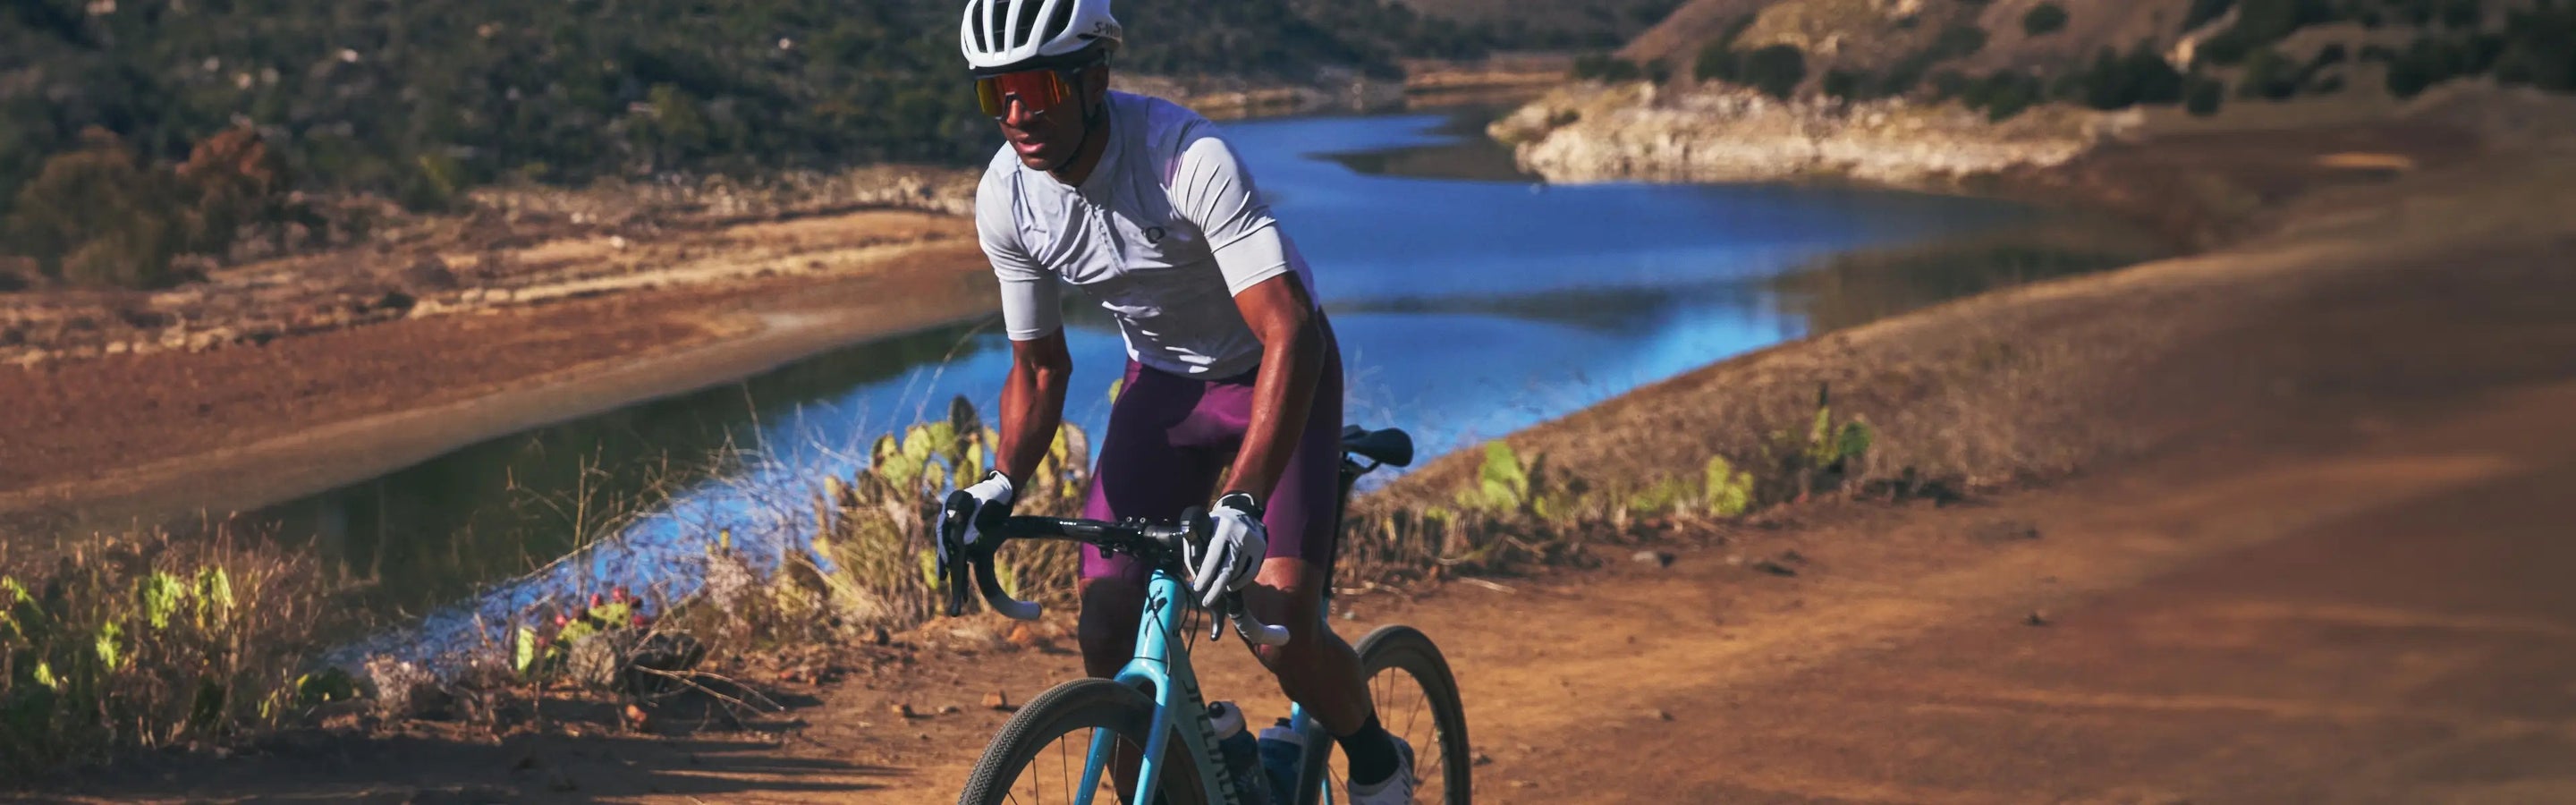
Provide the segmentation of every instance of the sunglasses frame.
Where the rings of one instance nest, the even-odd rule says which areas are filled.
[[[1069,66],[1032,68],[976,77],[975,86],[980,110],[995,120],[1002,120],[1008,113],[1010,103],[1017,93],[1001,93],[998,80],[1006,76],[1028,73],[1047,73],[1052,75],[1058,86],[1060,97],[1050,102],[1043,108],[1031,108],[1028,114],[1032,117],[1042,116],[1072,100],[1077,100],[1083,89],[1078,74],[1106,63],[1105,59]],[[996,99],[988,105],[985,99],[985,82],[994,82]],[[1027,98],[1019,100],[1024,107],[1034,107]]]

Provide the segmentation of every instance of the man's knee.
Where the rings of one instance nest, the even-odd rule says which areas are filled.
[[[1254,586],[1246,590],[1246,606],[1265,623],[1287,628],[1291,638],[1281,646],[1256,646],[1255,654],[1265,666],[1273,670],[1304,665],[1308,657],[1320,650],[1324,632],[1321,611],[1322,589],[1311,568],[1301,560],[1281,558],[1266,562]]]
[[[1077,636],[1088,674],[1105,677],[1114,674],[1133,654],[1136,631],[1145,594],[1144,588],[1124,578],[1083,579],[1078,592],[1081,604]]]

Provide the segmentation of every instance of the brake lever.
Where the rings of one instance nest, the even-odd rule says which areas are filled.
[[[1274,627],[1252,614],[1252,606],[1244,606],[1244,593],[1230,593],[1226,598],[1226,609],[1223,622],[1208,623],[1208,640],[1216,640],[1216,635],[1226,629],[1226,622],[1233,624],[1235,633],[1254,645],[1288,645],[1288,627]]]
[[[1227,617],[1235,626],[1238,632],[1246,642],[1256,645],[1276,647],[1285,644],[1291,638],[1287,628],[1263,623],[1244,605],[1240,591],[1227,596]]]
[[[968,518],[976,508],[973,496],[962,490],[953,492],[944,502],[935,539],[940,540],[936,550],[936,577],[944,587],[944,612],[947,617],[963,616],[966,600],[966,566],[970,561],[964,554],[966,547],[957,538],[962,532]]]

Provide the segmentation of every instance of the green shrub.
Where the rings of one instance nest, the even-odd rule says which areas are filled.
[[[2516,12],[2509,16],[2507,42],[2495,62],[2493,71],[2498,82],[2512,85],[2528,85],[2552,92],[2576,92],[2576,9],[2547,9],[2533,12]]]
[[[1700,81],[1720,81],[1732,83],[1740,81],[1742,56],[1733,49],[1734,42],[1758,19],[1755,14],[1745,14],[1736,18],[1714,39],[1702,46],[1693,64],[1693,76]]]
[[[1931,61],[1936,62],[1972,55],[1982,50],[1988,39],[1986,31],[1972,23],[1961,23],[1944,28],[1927,50]]]
[[[2235,0],[2193,0],[2183,19],[2180,30],[2186,32],[2195,30],[2225,14],[2229,10],[2235,6]]]
[[[2239,12],[2236,24],[2204,41],[2197,51],[2201,57],[2214,64],[2233,65],[2276,43],[2301,27],[2337,21],[2346,15],[2329,0],[2243,0],[2238,6]]]
[[[1750,511],[1756,502],[1756,480],[1748,473],[1736,470],[1730,462],[1722,456],[1713,456],[1705,466],[1703,480],[1703,503],[1710,514],[1722,517],[1736,516]]]
[[[1634,81],[1644,77],[1644,71],[1637,64],[1609,55],[1589,55],[1576,59],[1573,68],[1573,76],[1578,79],[1593,80],[1615,83]]]
[[[2218,65],[2233,65],[2241,63],[2246,57],[2251,49],[2243,37],[2237,35],[2232,28],[2212,36],[2202,42],[2195,51],[2195,58],[2200,61]]]
[[[2069,15],[2062,7],[2052,2],[2043,2],[2033,8],[2023,16],[2022,25],[2027,35],[2036,37],[2054,33],[2064,29],[2069,20]]]
[[[1999,122],[2017,116],[2031,106],[2044,100],[2046,88],[2039,77],[2025,73],[2007,70],[1994,73],[1968,84],[1958,96],[1970,108],[1984,111],[1991,121]]]
[[[2237,94],[2239,98],[2282,100],[2295,96],[2299,87],[2299,73],[2295,64],[2277,50],[2267,48],[2254,54],[2246,63],[2237,87]]]
[[[1850,100],[1865,97],[1870,89],[1865,87],[1865,78],[1862,74],[1839,68],[1827,70],[1821,81],[1821,90],[1825,95],[1833,98]]]
[[[144,164],[120,141],[104,132],[92,132],[84,148],[47,159],[41,172],[18,192],[8,228],[22,246],[51,275],[75,284],[107,287],[154,288],[171,282],[171,262],[185,244],[186,234],[179,219],[178,185],[171,177]]]
[[[1742,65],[1742,82],[1778,99],[1787,99],[1806,78],[1806,71],[1803,52],[1791,45],[1777,44],[1755,50],[1745,56]]]
[[[2465,36],[2428,35],[2417,40],[2389,63],[2385,84],[2391,93],[2402,98],[2411,97],[2428,87],[2452,78],[2485,74],[2497,65],[2509,48],[2509,40],[2500,36],[2485,34],[2472,34]]]
[[[1984,30],[1972,24],[1962,23],[1946,28],[1926,47],[1889,66],[1885,72],[1873,76],[1855,72],[1859,80],[1850,85],[1850,97],[1863,98],[1903,96],[1914,90],[1937,63],[1974,54],[1982,49],[1988,37]],[[1825,91],[1833,95],[1833,75],[1829,71]]]
[[[1487,443],[1475,485],[1458,493],[1457,502],[1463,510],[1490,515],[1511,515],[1551,520],[1571,515],[1587,489],[1578,479],[1557,478],[1548,471],[1544,455],[1533,455],[1526,463],[1502,440]]]
[[[1802,499],[1813,493],[1844,489],[1845,482],[1862,474],[1861,465],[1875,441],[1875,433],[1865,422],[1853,421],[1835,422],[1830,405],[1829,387],[1820,385],[1813,417],[1803,432],[1783,430],[1773,432],[1765,449],[1769,461],[1776,469],[1769,500],[1787,501]],[[1721,471],[1712,464],[1711,473]]]
[[[1703,48],[1694,62],[1693,75],[1697,80],[1706,81],[1736,82],[1741,74],[1739,56],[1726,43],[1711,43]]]
[[[2183,100],[2184,77],[2159,55],[2149,42],[2142,42],[2127,55],[2118,55],[2108,48],[2101,49],[2092,64],[2083,71],[2072,75],[2079,90],[2078,98],[2092,108],[2103,110],[2120,109],[2139,104],[2166,104]]]
[[[351,696],[346,678],[308,672],[328,608],[312,563],[288,558],[261,543],[237,543],[227,534],[182,539],[156,534],[122,536],[54,561],[0,569],[0,720],[0,778],[106,758],[119,751],[227,740],[287,723],[316,701]]]
[[[2225,88],[2222,82],[2206,78],[2194,78],[2186,95],[2186,109],[2194,116],[2206,117],[2214,115],[2221,109]]]
[[[2441,21],[2444,26],[2452,28],[2475,28],[2484,21],[2484,9],[2480,0],[2452,0],[2441,9]]]

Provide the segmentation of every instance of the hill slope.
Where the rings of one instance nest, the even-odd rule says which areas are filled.
[[[713,4],[684,0],[572,0],[538,3],[470,0],[358,3],[318,0],[23,0],[0,10],[0,224],[14,208],[58,206],[95,218],[174,192],[151,168],[186,158],[193,147],[230,128],[256,130],[265,188],[381,192],[415,208],[439,206],[463,188],[503,179],[575,184],[604,176],[826,168],[885,161],[966,163],[990,150],[994,134],[976,112],[953,42],[960,0],[795,0]],[[1327,68],[1394,76],[1399,57],[1476,58],[1490,48],[1554,42],[1553,24],[1531,25],[1502,8],[1462,21],[1381,0],[1119,0],[1130,38],[1119,67],[1129,73],[1308,81]],[[47,242],[81,243],[88,236],[28,232],[33,223],[0,226],[0,251],[57,260]],[[56,155],[96,151],[32,197],[26,189]],[[1616,0],[1618,21],[1659,16],[1672,0]],[[136,224],[126,240],[156,240],[164,222]],[[1622,37],[1644,22],[1594,32]]]

